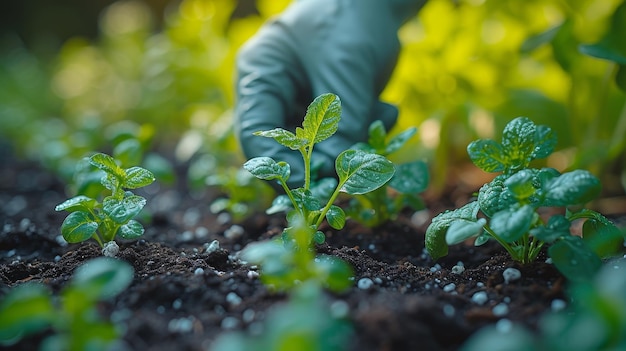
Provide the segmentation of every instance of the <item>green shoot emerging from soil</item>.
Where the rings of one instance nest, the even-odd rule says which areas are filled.
[[[426,248],[434,259],[447,255],[449,245],[457,244],[475,236],[475,245],[480,245],[491,239],[496,240],[517,262],[526,263],[534,261],[545,243],[551,244],[547,252],[556,267],[570,280],[585,280],[591,278],[601,265],[600,257],[614,254],[624,240],[617,228],[601,214],[585,209],[575,211],[570,207],[588,202],[599,194],[601,187],[599,180],[588,171],[578,170],[562,174],[551,168],[529,168],[530,161],[547,157],[552,153],[557,142],[556,137],[549,127],[535,124],[526,117],[518,117],[505,126],[501,143],[491,140],[476,140],[467,147],[472,162],[486,172],[503,172],[480,189],[476,200],[458,209],[445,212],[434,218],[426,233]],[[572,222],[578,219],[587,219],[583,229],[583,238],[569,234]],[[547,219],[542,218],[538,211],[546,207],[566,208],[561,214],[556,214]]]
[[[114,240],[116,236],[126,239],[135,239],[144,234],[143,225],[134,219],[146,204],[146,199],[125,189],[136,189],[151,184],[155,179],[151,172],[140,167],[121,168],[115,159],[105,154],[99,153],[88,158],[91,164],[104,172],[101,183],[111,195],[103,197],[102,203],[95,199],[82,195],[75,196],[56,206],[55,211],[67,211],[71,212],[64,221],[61,227],[61,232],[65,240],[70,243],[82,242],[92,238],[103,248],[116,247]],[[115,249],[111,252],[107,250],[102,252],[106,255],[115,256]]]
[[[11,346],[25,337],[51,329],[54,332],[43,339],[40,350],[111,350],[120,333],[120,328],[100,317],[99,305],[101,301],[110,300],[128,287],[133,279],[134,272],[132,267],[124,261],[104,257],[100,257],[87,262],[76,270],[69,285],[62,290],[59,299],[54,298],[45,285],[30,282],[15,287],[4,297],[0,306],[0,346]]]
[[[258,157],[251,159],[244,164],[244,168],[258,178],[270,181],[278,181],[284,190],[293,208],[287,217],[290,224],[296,221],[304,221],[311,232],[311,236],[315,242],[322,243],[326,237],[318,229],[325,217],[331,227],[341,229],[345,224],[345,212],[333,203],[341,191],[350,194],[364,194],[377,189],[390,180],[395,171],[393,164],[383,156],[359,150],[347,150],[340,153],[336,159],[335,166],[338,177],[338,183],[325,205],[311,190],[311,164],[314,145],[330,137],[337,131],[341,113],[340,99],[334,94],[323,94],[316,98],[308,108],[301,127],[296,128],[295,134],[282,128],[256,132],[255,135],[272,138],[284,146],[300,152],[304,161],[304,185],[296,189],[290,189],[287,184],[290,173],[290,165],[282,161],[278,162],[269,157]],[[290,227],[285,232],[289,238]]]

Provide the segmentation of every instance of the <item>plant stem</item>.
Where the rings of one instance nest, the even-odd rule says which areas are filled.
[[[331,206],[332,206],[335,200],[339,194],[342,187],[345,182],[343,182],[339,184],[338,185],[326,204],[317,220],[316,227],[317,228],[320,226]]]
[[[515,251],[508,242],[505,241],[498,235],[487,225],[485,225],[484,228],[501,246],[505,248],[505,249],[515,261],[520,261],[519,257]]]

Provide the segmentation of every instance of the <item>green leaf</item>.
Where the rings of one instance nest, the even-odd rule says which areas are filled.
[[[385,152],[385,156],[390,154],[398,150],[407,143],[409,139],[417,132],[417,128],[412,127],[394,136],[389,142],[386,147]]]
[[[499,172],[505,169],[507,161],[502,146],[498,143],[492,140],[486,139],[482,139],[471,142],[466,149],[471,160],[476,166],[487,172]]]
[[[77,268],[72,277],[71,286],[72,289],[78,289],[84,295],[96,300],[102,300],[109,299],[116,296],[127,288],[133,280],[134,270],[129,264],[121,260],[105,257],[99,257],[88,261]]]
[[[463,219],[458,219],[452,222],[447,231],[445,236],[447,245],[452,245],[460,243],[474,236],[478,235],[482,233],[483,227],[487,222],[485,218],[481,218],[475,221]]]
[[[24,337],[42,331],[50,326],[56,317],[49,290],[43,285],[36,283],[25,283],[11,289],[8,294],[3,297],[0,306],[0,345],[9,346],[17,342]]]
[[[504,181],[504,185],[511,194],[519,201],[527,199],[535,194],[536,190],[534,186],[533,187],[534,174],[531,170],[525,169],[512,175]]]
[[[126,176],[123,180],[122,187],[128,189],[135,189],[146,186],[154,182],[155,178],[153,174],[149,171],[143,168],[139,167],[132,167],[125,170]]]
[[[324,243],[326,238],[323,232],[319,231],[316,231],[313,235],[313,240],[316,244],[320,244],[320,245]]]
[[[375,153],[386,155],[383,153],[386,152],[386,140],[387,134],[386,130],[382,121],[376,119],[369,127],[369,133],[368,131],[369,136],[368,141],[369,147],[371,147]]]
[[[292,190],[292,194],[296,200],[297,203],[302,205],[306,210],[311,211],[315,211],[319,210],[322,206],[318,198],[314,196],[310,190],[302,188]]]
[[[308,144],[308,139],[298,137],[291,132],[281,128],[277,128],[272,130],[266,131],[258,131],[254,133],[254,135],[272,138],[282,145],[289,148],[293,150],[298,150]]]
[[[479,191],[477,200],[481,211],[489,217],[491,217],[497,212],[509,208],[518,202],[510,191],[504,186],[504,182],[507,178],[503,175],[499,175],[493,179],[490,183],[484,184]]]
[[[582,211],[590,218],[584,222],[582,230],[584,240],[591,250],[601,257],[609,257],[618,253],[623,248],[623,244],[625,239],[619,228],[615,226],[612,222],[602,215],[594,211],[588,210]]]
[[[548,221],[547,225],[534,228],[530,231],[530,234],[542,241],[547,243],[551,243],[565,236],[570,236],[570,229],[571,223],[565,216],[561,215],[554,215]]]
[[[280,212],[286,212],[293,209],[293,205],[291,202],[290,198],[286,195],[283,194],[276,197],[272,202],[272,203],[271,207],[266,210],[267,215],[268,214],[274,214]]]
[[[269,157],[257,157],[252,159],[251,159],[244,163],[243,167],[257,178],[265,180],[281,180],[285,183],[290,175],[290,165],[284,162],[277,162]]]
[[[536,125],[529,119],[525,117],[518,117],[511,121],[505,126],[501,144],[506,156],[506,160],[507,169],[514,170],[518,170],[527,167],[533,157],[537,143],[536,136]]]
[[[342,208],[335,205],[332,205],[326,215],[326,219],[331,227],[338,230],[342,229],[345,225],[346,220],[346,216]]]
[[[557,138],[555,134],[552,129],[546,126],[540,125],[536,126],[535,137],[535,146],[531,154],[532,159],[541,159],[546,157],[550,155],[554,150],[556,146],[557,142]]]
[[[137,215],[142,210],[146,203],[146,199],[137,195],[128,195],[120,201],[110,196],[105,198],[103,201],[103,210],[105,214],[115,222],[119,224],[124,224]]]
[[[89,210],[94,208],[98,201],[86,196],[80,195],[69,199],[60,204],[55,207],[55,211],[61,211],[65,210],[71,212],[80,210],[85,212]]]
[[[324,140],[335,134],[338,128],[338,124],[341,117],[341,105],[339,97],[330,93],[317,96],[308,108],[301,128],[296,128],[296,136],[300,139],[304,139],[308,140],[308,144],[311,146]]]
[[[576,170],[561,175],[548,181],[544,186],[544,206],[565,206],[585,203],[597,197],[601,190],[601,185],[599,179],[586,170]]]
[[[106,172],[107,173],[112,175],[121,179],[125,178],[125,173],[123,169],[119,166],[114,158],[108,155],[101,153],[97,153],[90,157],[89,160],[92,165]]]
[[[370,192],[380,187],[390,180],[395,172],[394,165],[383,156],[358,150],[345,150],[336,159],[335,166],[339,179],[339,183],[341,186],[341,190],[349,194],[362,194]]]
[[[105,173],[102,177],[100,181],[100,182],[106,189],[110,190],[114,194],[120,189],[121,179],[124,179],[109,173]]]
[[[571,235],[562,238],[549,247],[548,253],[557,269],[571,281],[587,281],[592,279],[603,263],[598,256],[586,245],[580,237]]]
[[[144,234],[144,228],[141,223],[135,220],[129,220],[127,224],[122,225],[118,230],[117,235],[124,239],[130,239],[128,240],[136,239]]]
[[[461,219],[472,221],[477,221],[476,217],[479,210],[478,201],[473,201],[458,209],[444,212],[433,218],[431,223],[427,229],[425,237],[425,246],[428,252],[433,259],[437,259],[448,254],[448,246],[446,243],[446,234],[450,225],[455,221]]]
[[[399,192],[405,194],[416,193],[420,193],[427,189],[429,181],[429,176],[428,167],[426,163],[422,161],[416,161],[407,163],[396,166],[396,170],[394,175],[389,182],[389,186],[390,186]]]
[[[535,50],[541,46],[552,41],[563,25],[561,24],[553,27],[539,34],[530,37],[525,40],[522,44],[520,49],[522,53],[529,53]]]
[[[526,205],[519,208],[510,208],[497,212],[492,218],[490,222],[490,226],[493,231],[504,240],[507,242],[512,242],[520,239],[523,235],[529,231],[535,215],[534,208],[530,205]]]
[[[61,229],[61,233],[64,239],[69,243],[78,243],[87,240],[93,236],[98,228],[98,223],[94,221],[87,212],[77,211],[69,214],[62,223]]]

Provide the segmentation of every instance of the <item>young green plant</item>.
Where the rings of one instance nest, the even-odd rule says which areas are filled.
[[[61,226],[61,232],[64,239],[70,243],[82,242],[92,238],[102,247],[105,255],[115,256],[117,244],[113,241],[116,236],[125,239],[135,239],[143,235],[144,231],[142,224],[133,219],[137,216],[146,204],[146,199],[127,190],[140,188],[151,184],[155,179],[151,172],[140,167],[121,168],[113,157],[102,153],[97,153],[89,158],[90,164],[101,170],[104,174],[101,178],[101,183],[110,195],[104,196],[101,203],[96,199],[83,195],[73,197],[56,206],[55,211],[66,211],[70,212]]]
[[[503,172],[479,190],[477,199],[458,209],[444,212],[433,219],[426,232],[425,247],[434,259],[447,255],[449,245],[457,244],[475,236],[475,245],[480,245],[491,239],[496,240],[510,255],[513,259],[522,263],[535,261],[545,243],[551,244],[547,252],[556,267],[570,280],[588,280],[601,265],[601,256],[613,255],[624,240],[619,231],[607,218],[596,212],[586,209],[575,210],[581,205],[593,199],[599,194],[601,186],[599,180],[588,171],[576,170],[562,174],[551,168],[529,168],[530,161],[547,157],[552,153],[557,142],[556,136],[549,127],[535,124],[527,118],[519,117],[508,123],[504,130],[501,143],[491,140],[478,140],[470,143],[467,149],[472,162],[483,170],[489,172]],[[586,219],[582,237],[570,235],[572,222],[579,219]],[[546,220],[540,216],[539,210],[546,207],[566,208],[563,214],[555,214]]]
[[[311,230],[311,236],[315,242],[320,243],[325,240],[324,234],[317,229],[325,218],[332,228],[341,229],[345,224],[345,212],[333,203],[341,191],[352,195],[368,193],[379,188],[392,178],[395,171],[394,165],[383,156],[359,150],[345,150],[336,157],[335,167],[339,181],[324,205],[311,190],[311,164],[314,145],[332,136],[337,130],[341,112],[340,98],[333,94],[324,94],[319,96],[309,105],[301,127],[296,128],[295,133],[279,128],[267,131],[258,131],[255,135],[272,138],[284,146],[300,152],[304,161],[304,185],[296,189],[290,189],[287,183],[290,175],[290,165],[283,161],[276,161],[269,157],[258,157],[251,159],[244,164],[244,168],[258,178],[270,181],[278,181],[292,205],[292,210],[288,215],[288,221],[293,222],[295,218],[301,218]],[[289,234],[288,227],[285,234]]]
[[[389,182],[377,189],[368,193],[354,196],[351,200],[346,212],[352,218],[369,227],[376,227],[396,217],[400,211],[407,207],[416,210],[424,209],[424,204],[418,194],[424,191],[428,185],[429,177],[427,164],[419,159],[412,162],[396,165],[396,171]],[[409,128],[393,137],[389,138],[383,123],[378,120],[370,124],[368,143],[356,143],[353,148],[381,155],[386,157],[400,149],[418,130],[414,127]]]
[[[48,288],[38,283],[25,283],[10,290],[0,304],[0,346],[13,346],[25,337],[43,332],[50,329],[54,332],[50,335],[45,337],[40,346],[40,350],[111,350],[114,342],[118,339],[121,330],[113,324],[102,319],[98,310],[101,302],[111,299],[128,287],[132,281],[134,272],[132,267],[127,262],[105,257],[100,257],[87,262],[76,270],[69,285],[62,290],[59,298],[52,296]]]

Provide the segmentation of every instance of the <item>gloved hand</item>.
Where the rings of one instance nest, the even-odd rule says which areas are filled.
[[[265,24],[239,51],[237,59],[237,92],[235,130],[246,157],[268,156],[291,165],[290,186],[302,186],[304,178],[302,160],[299,152],[290,150],[271,139],[255,136],[252,132],[269,130],[279,127],[293,131],[302,123],[307,107],[315,97],[324,93],[334,93],[340,97],[342,104],[342,117],[336,134],[315,146],[313,160],[322,164],[318,177],[335,176],[334,161],[338,154],[358,142],[367,141],[369,125],[376,120],[382,120],[388,131],[395,124],[398,113],[396,107],[379,101],[379,96],[387,83],[395,66],[400,47],[397,32],[402,24],[417,13],[426,0],[296,0],[281,15]]]

